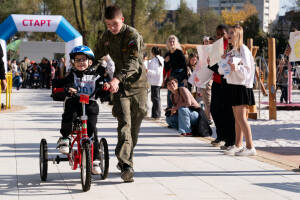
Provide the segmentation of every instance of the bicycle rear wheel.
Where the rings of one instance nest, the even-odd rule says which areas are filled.
[[[100,175],[102,180],[106,179],[108,175],[109,169],[109,155],[108,146],[107,142],[105,138],[102,138],[100,141],[99,149],[100,155],[100,163],[101,173]]]
[[[40,176],[42,181],[46,181],[47,180],[48,164],[48,148],[47,144],[46,139],[42,139],[40,143],[40,149],[39,160],[40,172]]]
[[[92,171],[91,158],[90,147],[89,143],[85,142],[82,146],[81,169],[81,179],[82,187],[83,191],[87,191],[90,189],[91,183],[91,169]]]

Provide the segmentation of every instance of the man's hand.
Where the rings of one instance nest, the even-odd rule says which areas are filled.
[[[120,80],[116,78],[114,78],[109,82],[110,86],[110,90],[108,90],[112,93],[114,93],[118,92]]]
[[[7,87],[7,83],[5,79],[3,80],[1,80],[1,88],[4,92],[5,91]]]

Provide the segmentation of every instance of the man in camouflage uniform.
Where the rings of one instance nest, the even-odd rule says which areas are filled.
[[[134,173],[133,168],[133,150],[137,142],[139,132],[141,123],[147,111],[147,91],[148,85],[145,68],[144,69],[142,58],[143,40],[141,35],[133,28],[123,23],[124,19],[121,9],[117,6],[108,6],[105,11],[105,22],[108,30],[104,32],[102,37],[96,48],[96,57],[101,58],[106,55],[109,54],[112,59],[115,63],[115,70],[113,78],[110,83],[106,85],[114,95],[113,98],[113,105],[112,114],[118,119],[118,141],[115,152],[119,162],[117,167],[121,170],[121,178],[126,182],[132,182]]]

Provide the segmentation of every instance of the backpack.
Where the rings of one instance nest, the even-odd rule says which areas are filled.
[[[197,108],[192,108],[192,110],[197,111],[199,115],[198,117],[198,121],[195,126],[192,127],[192,133],[194,137],[208,137],[212,135],[212,130],[210,126],[207,118],[205,113],[201,107]]]

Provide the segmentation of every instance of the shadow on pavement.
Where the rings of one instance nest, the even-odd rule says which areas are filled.
[[[300,147],[256,147],[256,149],[263,151],[277,154],[282,155],[300,155]]]
[[[256,185],[264,187],[266,187],[274,189],[278,189],[282,190],[287,191],[298,193],[300,193],[300,182],[281,182],[279,183],[264,183],[254,184]]]
[[[80,175],[78,171],[71,173],[62,173],[64,174],[63,178],[59,173],[48,173],[48,180],[45,182],[41,182],[39,174],[28,174],[26,175],[18,174],[18,178],[16,178],[16,175],[0,175],[0,184],[1,186],[0,195],[13,196],[32,196],[36,195],[38,196],[42,195],[43,196],[54,195],[74,193],[79,193],[83,190],[79,189],[70,188],[70,186],[75,186],[80,184]],[[16,192],[16,183],[17,181],[18,194],[14,193]],[[51,191],[55,191],[55,193],[51,193]],[[58,179],[53,179],[54,176]]]

